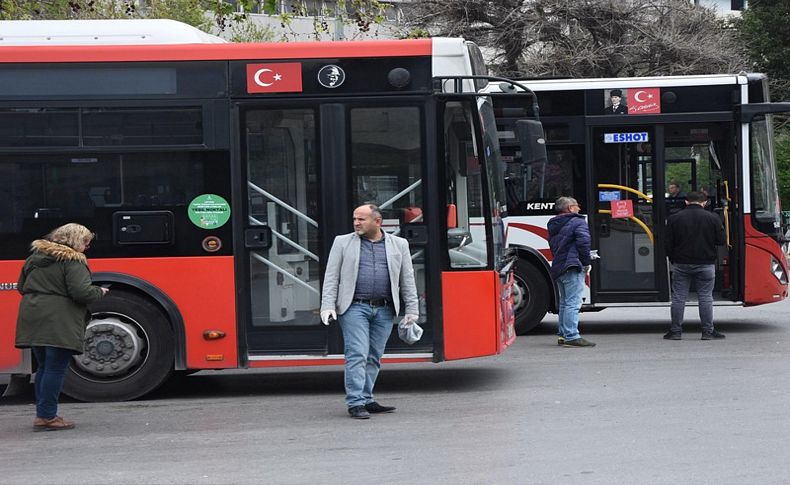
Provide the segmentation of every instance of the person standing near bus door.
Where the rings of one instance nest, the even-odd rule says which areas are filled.
[[[698,308],[702,329],[702,340],[724,339],[725,335],[715,330],[713,322],[713,299],[712,294],[715,282],[715,265],[717,257],[716,246],[725,244],[724,226],[718,216],[704,209],[708,200],[705,194],[698,192],[689,192],[686,197],[686,208],[668,218],[665,234],[665,243],[666,253],[672,265],[672,282],[671,323],[669,332],[664,335],[665,340],[681,340],[685,306],[691,284],[695,282],[698,298]]]
[[[594,347],[596,344],[581,337],[578,330],[579,318],[586,275],[591,263],[591,238],[586,219],[579,214],[580,206],[575,198],[563,196],[558,198],[555,203],[555,209],[559,214],[548,221],[549,244],[553,257],[551,268],[552,277],[559,289],[559,304],[558,345],[566,347]]]
[[[99,300],[109,289],[91,284],[91,276],[84,253],[94,236],[86,227],[72,222],[54,230],[42,239],[34,240],[31,245],[32,252],[23,265],[17,286],[18,291],[23,295],[19,308],[15,344],[17,348],[30,348],[37,364],[34,387],[36,400],[36,417],[33,423],[34,431],[54,431],[74,428],[75,424],[57,415],[59,395],[62,389],[66,371],[73,355],[83,353],[85,329],[90,316],[86,304]]]
[[[394,317],[399,313],[402,296],[405,307],[404,323],[412,326],[419,318],[417,291],[408,240],[386,233],[381,229],[382,214],[375,204],[363,204],[353,211],[354,232],[336,237],[330,250],[323,282],[320,317],[325,326],[338,317],[344,338],[346,403],[350,417],[358,419],[368,419],[371,413],[385,413],[394,411],[395,407],[381,405],[373,399],[373,390],[380,368],[380,360],[393,327]]]
[[[682,191],[681,187],[679,182],[675,181],[670,181],[668,188],[668,198],[685,198],[687,194]]]

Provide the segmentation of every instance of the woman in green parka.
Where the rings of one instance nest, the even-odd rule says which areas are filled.
[[[16,348],[30,348],[38,365],[35,378],[36,414],[33,431],[65,430],[73,428],[75,424],[57,415],[58,400],[62,389],[66,370],[73,355],[82,353],[85,329],[90,316],[86,305],[101,298],[109,290],[91,284],[91,276],[84,253],[94,236],[88,228],[75,223],[69,223],[54,230],[42,239],[35,240],[31,245],[32,253],[27,259],[22,269],[17,288],[23,296],[19,310],[16,331]]]

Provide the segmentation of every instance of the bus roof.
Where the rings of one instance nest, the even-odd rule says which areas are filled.
[[[215,60],[294,59],[311,59],[432,56],[433,39],[416,39],[414,40],[387,40],[320,42],[248,43],[225,43],[203,44],[195,43],[160,45],[127,44],[123,45],[5,45],[0,40],[0,63],[30,63],[47,62],[51,63],[86,62],[187,61]]]
[[[559,79],[529,79],[518,81],[534,91],[557,91],[570,90],[643,88],[662,87],[695,86],[726,85],[737,84],[748,84],[748,74],[735,74],[689,75],[679,76],[666,76],[615,78]],[[486,90],[495,91],[499,89],[496,82],[492,82]]]
[[[163,19],[114,19],[110,20],[34,20],[0,21],[0,46],[43,45],[87,45],[150,44],[202,44],[225,43],[224,39],[204,32],[190,25],[178,21]]]

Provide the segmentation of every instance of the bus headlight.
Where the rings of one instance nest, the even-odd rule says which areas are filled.
[[[771,259],[771,271],[773,275],[777,278],[782,285],[787,285],[788,281],[787,275],[782,265],[776,258],[772,256]]]

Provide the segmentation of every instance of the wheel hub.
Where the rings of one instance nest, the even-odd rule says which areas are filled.
[[[134,326],[123,322],[116,317],[104,317],[104,318],[92,320],[86,328],[84,353],[75,357],[75,364],[81,369],[92,374],[100,376],[112,376],[121,374],[138,364],[142,359],[140,349],[144,345]]]
[[[512,292],[514,305],[514,310],[517,312],[523,309],[527,305],[528,301],[528,290],[525,284],[519,278],[515,278],[514,284],[512,288]]]

